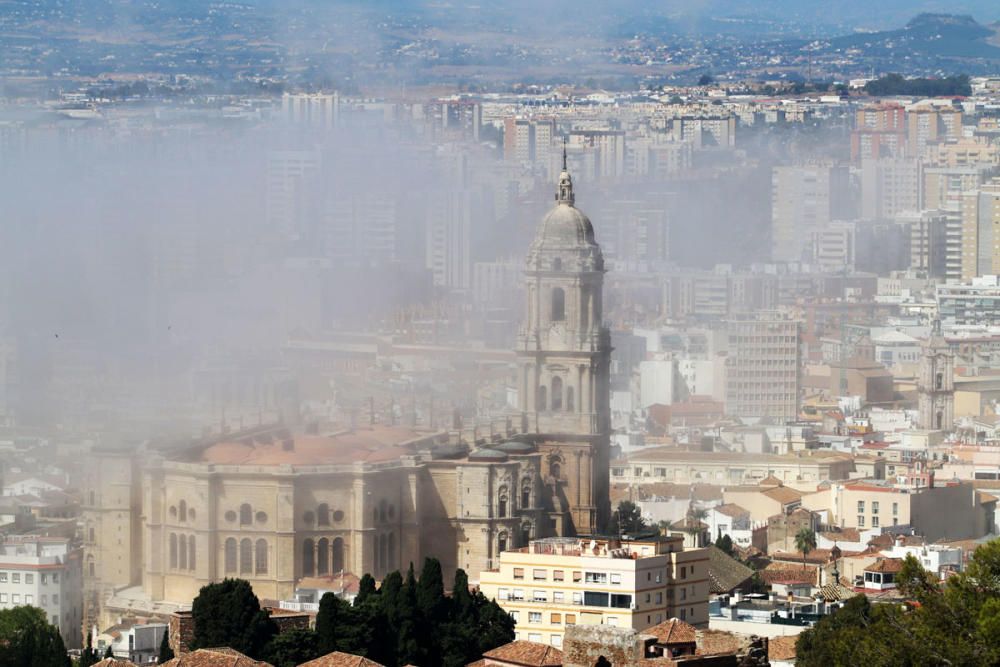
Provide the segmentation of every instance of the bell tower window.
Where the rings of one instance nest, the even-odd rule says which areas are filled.
[[[557,287],[552,290],[552,296],[551,321],[563,321],[565,318],[565,294],[563,289]]]
[[[553,258],[552,265],[552,270],[557,272],[562,270],[562,265],[561,258]]]
[[[538,388],[537,401],[537,407],[536,405],[538,411],[545,411],[547,408],[547,389],[543,384]]]
[[[562,379],[559,377],[554,377],[552,381],[551,409],[554,411],[558,411],[562,409],[562,402],[563,392]]]

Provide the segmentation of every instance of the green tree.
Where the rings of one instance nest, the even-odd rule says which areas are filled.
[[[715,541],[715,546],[732,558],[734,555],[734,549],[731,537],[727,534],[720,534]]]
[[[371,596],[377,595],[376,584],[375,579],[370,574],[366,573],[362,577],[359,583],[359,590],[354,602],[354,606],[360,606],[366,602]]]
[[[262,609],[248,582],[241,579],[226,579],[221,582],[209,584],[202,588],[192,604],[193,633],[191,649],[227,646],[256,659],[262,659],[267,644],[277,632],[277,628],[266,611]]]
[[[97,651],[93,647],[93,642],[92,635],[89,631],[87,634],[87,647],[81,651],[81,655],[78,663],[78,667],[89,667],[100,661]]]
[[[709,74],[707,73],[700,76],[698,80],[698,86],[706,86],[710,85],[714,83],[714,78]]]
[[[38,608],[27,606],[21,606],[0,611],[0,667],[70,667],[71,661],[67,655],[65,646],[57,628],[48,623],[44,612]]]
[[[113,651],[112,646],[113,645],[109,644],[104,654],[104,659],[113,658],[114,658],[114,654]]]
[[[635,503],[625,500],[620,502],[617,509],[612,518],[612,533],[636,534],[642,532],[648,527],[642,516],[641,510]]]
[[[816,534],[811,528],[803,527],[796,533],[795,540],[795,549],[802,554],[803,570],[806,566],[805,560],[807,556],[812,550],[816,549]]]
[[[297,628],[280,633],[271,640],[266,649],[267,661],[276,667],[293,667],[317,658],[323,655],[318,649],[316,630]]]
[[[417,598],[417,585],[413,565],[411,561],[404,583],[400,592],[397,608],[397,617],[398,621],[395,627],[397,634],[397,653],[398,661],[403,664],[424,664],[424,651],[420,641],[419,608]]]
[[[169,631],[165,630],[162,637],[159,650],[157,662],[160,664],[164,663],[174,658],[174,653],[169,644]]]

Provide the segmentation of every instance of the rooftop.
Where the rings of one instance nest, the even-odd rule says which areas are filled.
[[[212,464],[273,466],[280,465],[311,465],[357,463],[378,463],[398,460],[404,456],[416,454],[419,449],[428,449],[433,442],[433,434],[403,427],[375,426],[322,435],[285,433],[281,438],[269,433],[220,441],[188,454],[185,460]]]
[[[521,640],[515,640],[483,654],[484,658],[491,659],[528,667],[561,667],[563,660],[562,652],[558,649],[545,644]]]

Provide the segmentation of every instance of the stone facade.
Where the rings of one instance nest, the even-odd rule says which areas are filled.
[[[931,430],[952,430],[954,426],[954,354],[941,334],[939,321],[935,320],[933,333],[923,347],[918,378],[918,394],[919,428]]]
[[[524,432],[542,435],[543,474],[553,500],[550,519],[558,535],[597,533],[606,526],[610,516],[609,491],[610,404],[610,333],[603,323],[603,291],[604,261],[589,218],[576,208],[572,180],[564,165],[556,196],[556,205],[544,218],[529,250],[526,265],[526,313],[518,339],[519,395]]]

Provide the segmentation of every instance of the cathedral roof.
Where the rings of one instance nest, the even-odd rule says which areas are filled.
[[[564,160],[555,197],[556,206],[545,215],[538,229],[532,248],[533,252],[544,250],[562,250],[586,248],[599,250],[594,237],[594,230],[591,222],[585,214],[575,207],[575,198],[572,179],[567,167],[564,148]]]

